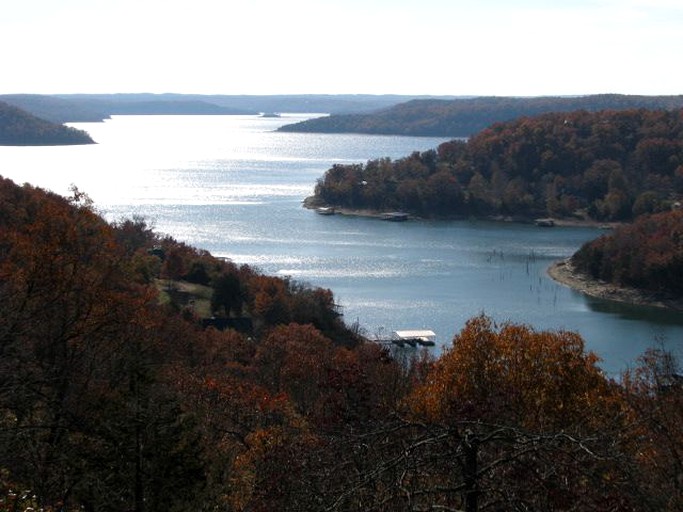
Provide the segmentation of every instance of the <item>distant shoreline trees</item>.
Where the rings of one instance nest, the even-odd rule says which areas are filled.
[[[94,142],[88,134],[81,130],[50,122],[34,116],[16,107],[0,102],[0,145],[30,146],[43,145],[70,145],[93,144]]]
[[[502,216],[525,219],[541,216],[590,219],[598,221],[628,221],[642,214],[666,211],[683,193],[683,111],[647,110],[551,113],[493,125],[468,140],[454,140],[440,145],[437,149],[414,154],[395,160],[385,158],[370,160],[365,164],[335,165],[318,180],[315,189],[315,199],[326,204],[353,209],[400,210],[426,217]]]
[[[683,95],[673,96],[648,96],[605,94],[570,97],[481,97],[450,99],[416,99],[372,112],[364,113],[334,114],[283,126],[278,130],[286,132],[321,133],[356,133],[388,135],[446,137],[470,137],[495,123],[550,113],[579,111],[596,112],[604,110],[632,110],[637,109],[660,110],[680,110],[683,106]]]

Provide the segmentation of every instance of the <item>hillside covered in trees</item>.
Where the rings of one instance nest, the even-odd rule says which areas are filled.
[[[603,110],[656,109],[673,110],[683,108],[683,96],[630,96],[614,95],[593,95],[578,97],[481,97],[444,100],[434,99],[418,99],[392,106],[379,111],[361,114],[340,114],[317,118],[281,127],[279,131],[296,132],[345,133],[356,133],[421,136],[464,137],[472,136],[492,124],[545,113],[584,110],[593,112]]]
[[[661,298],[683,298],[683,210],[678,210],[640,217],[632,224],[619,227],[614,232],[587,243],[570,259],[575,269],[593,278],[619,286],[631,287],[650,292]]]
[[[18,94],[0,95],[0,100],[23,109],[38,117],[58,123],[73,122],[97,122],[108,118],[112,115],[252,115],[262,112],[314,113],[335,113],[366,112],[388,107],[417,98],[439,98],[444,99],[453,97],[433,97],[393,95],[366,95],[362,94],[344,95],[303,94],[295,95],[223,95],[127,93],[128,94],[80,94],[46,95]]]
[[[0,145],[15,145],[19,146],[30,145],[66,145],[89,144],[95,143],[86,132],[50,122],[32,115],[16,107],[0,101]]]
[[[506,217],[524,219],[543,217],[591,219],[602,221],[626,221],[643,214],[668,210],[683,195],[683,110],[640,110],[552,113],[494,124],[468,140],[455,140],[442,144],[436,149],[394,160],[386,158],[372,160],[364,164],[336,164],[317,181],[313,203],[356,209],[383,211],[400,210],[424,217]]]
[[[456,336],[451,347],[436,359],[426,354],[396,358],[384,347],[364,340],[341,321],[331,292],[260,274],[153,232],[141,218],[106,223],[77,189],[69,199],[4,179],[0,180],[0,501],[3,510],[88,511],[129,510],[137,512],[200,510],[255,511],[396,511],[434,510],[677,511],[683,506],[683,400],[675,362],[664,352],[651,352],[618,383],[606,378],[576,333],[537,331],[527,325],[495,324],[486,316],[473,317]]]

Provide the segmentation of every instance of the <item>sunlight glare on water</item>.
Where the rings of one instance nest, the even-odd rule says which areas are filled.
[[[88,146],[58,147],[0,147],[0,174],[19,183],[27,182],[66,195],[72,183],[92,198],[97,208],[111,221],[141,215],[158,231],[241,264],[249,264],[267,273],[332,289],[348,323],[357,321],[370,334],[401,329],[428,328],[436,331],[440,346],[446,346],[469,318],[485,312],[496,320],[526,323],[540,329],[569,329],[584,335],[588,348],[600,354],[608,371],[615,372],[627,367],[647,348],[664,339],[667,347],[680,353],[683,340],[683,319],[680,313],[631,307],[588,298],[550,280],[545,273],[550,262],[570,256],[580,245],[602,233],[592,228],[541,229],[528,225],[474,221],[415,221],[394,224],[361,217],[321,216],[302,208],[301,201],[312,193],[316,180],[335,163],[363,163],[372,158],[396,158],[435,148],[446,139],[338,134],[302,134],[274,132],[279,125],[307,118],[303,115],[287,115],[274,119],[255,116],[117,116],[103,123],[80,123],[73,126],[87,130],[99,144]]]

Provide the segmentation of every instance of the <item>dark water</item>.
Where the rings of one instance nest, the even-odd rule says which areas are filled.
[[[295,116],[273,119],[243,116],[122,116],[105,123],[76,125],[89,131],[99,145],[67,148],[0,148],[0,173],[7,177],[65,193],[72,183],[90,195],[105,216],[114,219],[140,214],[150,220],[157,230],[221,256],[252,265],[270,274],[284,275],[318,286],[332,288],[348,322],[358,321],[368,334],[384,334],[397,329],[426,328],[436,331],[440,345],[447,344],[468,318],[484,312],[498,321],[525,322],[539,329],[565,329],[581,332],[589,348],[602,356],[604,369],[615,373],[629,366],[647,347],[661,344],[681,354],[683,342],[683,315],[656,309],[627,306],[586,297],[548,279],[545,271],[551,262],[569,256],[584,242],[602,233],[588,228],[543,229],[527,225],[475,221],[390,223],[368,218],[318,215],[301,207],[301,200],[311,193],[316,180],[334,163],[364,162],[375,157],[401,157],[415,150],[434,149],[443,139],[347,135],[289,134],[272,132],[278,125],[305,117]]]

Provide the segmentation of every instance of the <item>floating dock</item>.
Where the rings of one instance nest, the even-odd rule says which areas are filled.
[[[377,337],[371,340],[378,343],[393,344],[399,347],[403,347],[407,346],[414,347],[420,346],[425,347],[430,347],[436,345],[436,334],[431,330],[400,330],[396,331],[393,331],[390,337]]]

